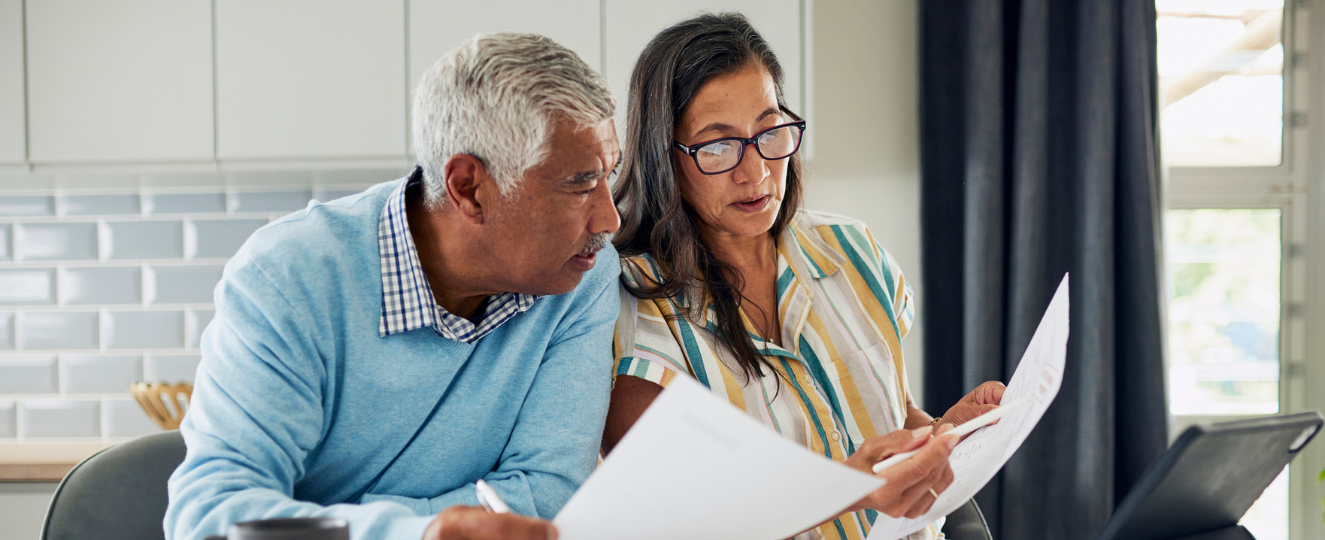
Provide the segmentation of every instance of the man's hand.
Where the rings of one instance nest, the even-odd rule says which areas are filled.
[[[931,428],[927,426],[916,430],[900,430],[864,441],[854,454],[845,461],[846,465],[871,475],[875,464],[895,454],[920,449],[917,454],[875,475],[886,481],[885,485],[865,497],[846,511],[855,511],[866,508],[880,511],[894,518],[916,518],[927,512],[936,500],[935,494],[940,494],[952,483],[954,476],[947,460],[958,438],[941,435],[951,428],[946,426],[934,432],[935,437],[931,437]]]
[[[489,513],[480,507],[472,506],[457,506],[448,508],[440,513],[430,524],[423,536],[423,540],[556,540],[558,536],[556,529],[551,523],[546,521],[512,514],[501,514]]]
[[[955,426],[971,420],[998,407],[1006,387],[999,381],[989,381],[982,384],[965,396],[943,415],[939,425],[950,425]]]

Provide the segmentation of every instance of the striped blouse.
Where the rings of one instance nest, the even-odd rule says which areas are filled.
[[[666,387],[677,374],[688,374],[784,437],[841,463],[865,440],[903,427],[906,419],[908,390],[901,345],[915,314],[911,291],[895,261],[878,245],[863,222],[832,214],[801,210],[775,242],[778,256],[776,292],[783,347],[759,338],[749,318],[742,316],[756,347],[772,365],[774,373],[750,382],[728,348],[716,338],[716,312],[707,303],[702,318],[686,309],[678,299],[639,300],[622,289],[622,304],[614,341],[617,375],[632,375]],[[864,539],[878,513],[868,510],[844,514],[796,539]],[[650,255],[623,260],[623,279],[632,284],[655,283],[660,270]],[[934,538],[933,526],[912,538]]]

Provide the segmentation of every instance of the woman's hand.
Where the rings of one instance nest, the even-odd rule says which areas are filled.
[[[949,425],[956,426],[975,418],[998,407],[1006,387],[999,381],[989,381],[982,384],[965,396],[956,404],[944,413],[938,425]]]
[[[916,518],[928,511],[937,498],[953,481],[953,473],[949,465],[948,458],[957,441],[956,437],[942,435],[950,426],[940,428],[931,435],[931,428],[927,426],[916,430],[898,430],[888,434],[866,440],[846,461],[846,465],[885,480],[885,484],[846,510],[850,512],[868,508],[876,510],[895,518]],[[871,472],[874,465],[892,455],[917,449],[917,454],[877,474]]]

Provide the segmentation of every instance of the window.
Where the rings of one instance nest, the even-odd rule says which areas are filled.
[[[1156,0],[1161,119],[1161,154],[1168,171],[1165,253],[1168,275],[1167,386],[1172,437],[1194,423],[1287,412],[1296,371],[1292,367],[1303,360],[1302,286],[1305,263],[1300,246],[1306,237],[1307,131],[1295,119],[1305,116],[1307,70],[1300,54],[1307,50],[1305,35],[1296,36],[1294,20],[1302,2],[1277,0]],[[1292,466],[1268,488],[1242,522],[1259,539],[1303,539],[1319,528],[1319,501],[1307,499],[1305,490],[1292,491],[1289,486],[1315,477]]]
[[[1279,412],[1279,383],[1281,210],[1275,209],[1199,209],[1169,211],[1166,221],[1170,282],[1169,321],[1170,362],[1168,387],[1172,415],[1265,415]]]
[[[1280,209],[1215,209],[1169,210],[1165,224],[1169,282],[1169,342],[1168,395],[1171,415],[1204,420],[1211,416],[1264,415],[1280,412],[1281,216]],[[1287,476],[1281,474],[1241,521],[1257,539],[1288,539],[1289,516]]]
[[[1282,157],[1284,56],[1282,40],[1283,0],[1157,0],[1157,30],[1163,125],[1163,154],[1169,166],[1251,166],[1280,165]]]

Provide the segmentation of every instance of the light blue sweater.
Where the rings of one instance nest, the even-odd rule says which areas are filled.
[[[434,514],[451,505],[476,503],[474,481],[487,479],[515,512],[551,519],[594,468],[610,392],[612,332],[619,306],[617,293],[618,259],[610,246],[599,253],[598,263],[569,294],[539,298],[534,306],[471,345],[443,338],[429,327],[383,338],[378,335],[382,299],[377,222],[396,180],[328,204],[315,204],[258,230],[228,264],[215,294],[216,315],[202,337],[202,356],[191,407],[181,429],[188,447],[187,458],[169,480],[170,503],[164,523],[167,538],[184,540],[224,533],[230,524],[246,520],[290,516],[336,516],[349,520],[352,538],[418,540]],[[385,470],[377,484],[361,498],[355,497]],[[418,430],[440,399],[436,417]]]

